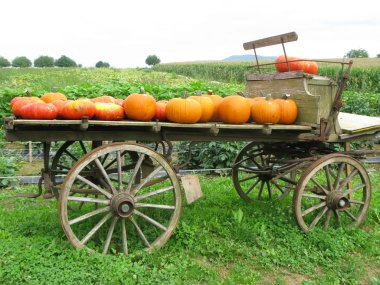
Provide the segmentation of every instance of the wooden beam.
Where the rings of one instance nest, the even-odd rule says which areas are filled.
[[[290,32],[290,33],[283,34],[266,38],[244,43],[242,47],[246,50],[256,49],[259,48],[278,44],[295,41],[298,39],[298,35],[294,32]]]

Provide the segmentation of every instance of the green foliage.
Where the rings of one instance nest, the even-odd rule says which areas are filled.
[[[106,62],[100,61],[98,61],[95,66],[97,68],[109,68],[110,66],[110,64]]]
[[[8,59],[7,59],[4,57],[0,56],[0,68],[4,67],[8,67],[12,65],[11,64]]]
[[[233,161],[237,154],[244,145],[244,142],[205,142],[203,143],[198,143],[191,147],[191,160],[186,166],[187,169],[219,169],[214,172],[220,172],[220,169],[227,168],[231,168]],[[187,161],[188,157],[188,142],[180,142],[178,145],[178,149],[180,149],[178,156],[179,162],[180,163]]]
[[[12,62],[12,67],[19,67],[23,68],[27,67],[31,67],[32,63],[28,58],[24,56],[19,56],[21,57],[16,57]]]
[[[369,56],[367,51],[363,49],[351,49],[345,56],[349,58],[368,58]]]
[[[34,60],[34,66],[37,67],[53,67],[54,65],[54,58],[49,56],[41,56]]]
[[[77,65],[75,61],[68,57],[64,55],[61,56],[61,57],[54,62],[54,65],[58,67],[77,67]]]
[[[343,112],[351,113],[370,116],[380,116],[380,93],[374,93],[360,92],[348,91],[344,92],[342,100],[344,104],[341,110]]]
[[[160,63],[160,59],[155,55],[150,55],[146,58],[145,63],[150,66],[154,66]]]
[[[20,166],[20,161],[15,157],[10,157],[0,156],[0,177],[11,177],[15,175],[17,170]],[[6,178],[0,178],[0,188],[12,186],[10,187],[13,187],[17,185],[17,181],[16,179]]]

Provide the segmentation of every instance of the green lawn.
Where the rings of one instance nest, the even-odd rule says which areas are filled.
[[[92,254],[72,248],[60,226],[57,211],[57,202],[53,200],[13,198],[15,191],[1,190],[0,195],[0,276],[1,284],[374,284],[380,284],[380,174],[371,171],[373,195],[369,214],[361,228],[331,229],[327,232],[317,229],[307,235],[299,230],[293,218],[292,212],[291,197],[269,205],[248,204],[239,198],[234,189],[230,177],[201,177],[204,197],[192,205],[184,206],[182,216],[174,234],[162,249],[152,253],[138,252],[127,257],[110,255]],[[35,191],[35,185],[18,189],[17,191]]]

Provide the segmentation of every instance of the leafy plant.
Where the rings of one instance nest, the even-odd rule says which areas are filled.
[[[54,58],[49,56],[41,56],[34,60],[34,66],[37,67],[53,67],[54,65]]]
[[[19,56],[21,57],[15,57],[17,58],[13,59],[12,64],[13,67],[31,67],[32,63],[28,58],[24,56]]]

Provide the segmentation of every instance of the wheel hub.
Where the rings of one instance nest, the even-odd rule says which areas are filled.
[[[326,200],[327,207],[334,210],[343,210],[350,207],[350,203],[348,199],[345,196],[344,198],[343,192],[339,191],[332,191],[327,195]]]
[[[133,212],[135,207],[135,203],[133,197],[126,193],[119,193],[112,198],[111,202],[111,206],[115,214],[116,214],[121,217],[126,217],[130,216],[132,212]]]

